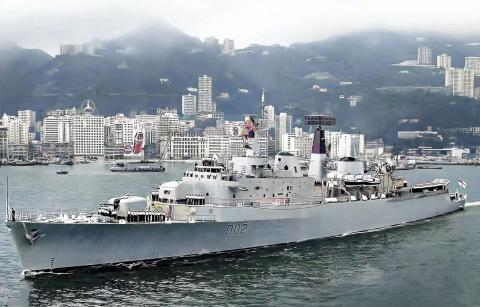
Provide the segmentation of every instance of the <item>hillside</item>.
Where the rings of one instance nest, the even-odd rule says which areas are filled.
[[[403,86],[443,86],[444,74],[434,68],[393,66],[392,64],[416,58],[417,46],[432,46],[434,55],[445,52],[452,55],[454,66],[462,67],[464,56],[480,56],[480,46],[465,45],[469,40],[456,40],[436,35],[424,35],[424,41],[403,33],[379,32],[358,33],[323,41],[297,44],[286,47],[253,45],[239,51],[235,57],[219,55],[219,49],[209,46],[171,26],[157,25],[107,41],[96,41],[96,56],[66,55],[52,57],[39,50],[28,50],[13,46],[0,48],[0,112],[14,113],[19,108],[31,108],[41,113],[49,109],[77,105],[85,98],[96,100],[98,111],[104,114],[127,113],[131,110],[153,112],[159,106],[180,107],[182,95],[188,87],[196,87],[197,77],[205,73],[213,77],[215,97],[222,92],[229,92],[229,100],[216,99],[220,110],[226,113],[227,118],[238,118],[238,114],[258,112],[261,88],[266,87],[268,103],[293,114],[297,122],[306,113],[328,111],[337,116],[340,128],[375,131],[379,129],[391,131],[392,137],[401,126],[398,119],[415,117],[420,119],[411,129],[423,129],[427,126],[443,128],[478,125],[478,104],[473,100],[430,93],[414,92],[407,94],[381,94],[376,89],[380,87]],[[345,97],[353,95],[362,97],[353,109],[346,99],[341,99],[341,94]],[[314,84],[318,88],[328,88],[327,94],[312,89]],[[240,88],[248,89],[248,93],[239,93]],[[408,70],[409,74],[398,74],[402,70]],[[352,84],[339,85],[344,80]]]

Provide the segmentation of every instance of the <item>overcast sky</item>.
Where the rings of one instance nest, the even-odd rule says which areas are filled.
[[[244,47],[251,43],[272,44],[277,43],[285,45],[295,42],[313,41],[351,32],[374,29],[397,30],[419,33],[429,31],[458,35],[477,35],[480,42],[480,0],[433,1],[435,0],[294,0],[290,1],[274,0],[141,0],[0,0],[0,41],[7,40],[13,41],[26,48],[40,48],[52,54],[57,54],[59,43],[79,43],[97,38],[103,39],[113,37],[147,24],[160,20],[175,25],[187,34],[203,38],[207,36],[226,37],[235,39],[236,47]]]

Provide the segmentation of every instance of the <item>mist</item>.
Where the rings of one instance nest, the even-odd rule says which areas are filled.
[[[410,0],[393,2],[380,0],[366,1],[347,0],[341,1],[280,1],[268,0],[262,1],[204,0],[156,1],[148,0],[134,1],[120,0],[116,1],[110,0],[101,1],[87,0],[62,1],[56,0],[34,1],[3,0],[0,4],[0,40],[13,41],[25,48],[40,48],[52,54],[58,53],[59,44],[86,42],[96,38],[101,39],[112,38],[141,27],[162,21],[173,25],[190,35],[202,38],[209,36],[234,38],[237,47],[244,47],[252,43],[287,45],[296,42],[316,41],[356,31],[379,30],[389,30],[420,33],[425,32],[434,32],[464,36],[480,36],[480,1],[460,0],[451,5],[442,5],[434,1],[418,1]]]

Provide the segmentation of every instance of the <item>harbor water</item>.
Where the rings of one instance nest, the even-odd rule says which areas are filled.
[[[247,305],[378,306],[480,306],[480,205],[480,167],[458,166],[447,166],[441,169],[400,171],[412,183],[437,178],[446,178],[451,181],[450,190],[456,190],[459,177],[467,182],[468,206],[464,211],[413,224],[380,231],[314,241],[211,257],[163,262],[153,265],[132,265],[114,269],[64,274],[44,274],[28,278],[22,276],[22,270],[14,244],[5,226],[0,227],[0,305],[24,306],[29,305],[65,305],[69,306],[128,305]],[[100,202],[125,193],[142,196],[147,195],[153,186],[181,175],[191,164],[168,164],[165,173],[111,173],[102,162],[83,165],[63,166],[0,167],[0,197],[4,197],[4,177],[9,176],[10,204],[19,211],[23,208],[33,209],[94,210]],[[56,175],[59,170],[69,170],[68,175]],[[5,214],[3,207],[0,216]]]

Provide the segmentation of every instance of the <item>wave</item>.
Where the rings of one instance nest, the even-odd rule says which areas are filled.
[[[465,203],[465,207],[473,207],[480,206],[480,201],[476,201],[474,202],[469,202]]]

